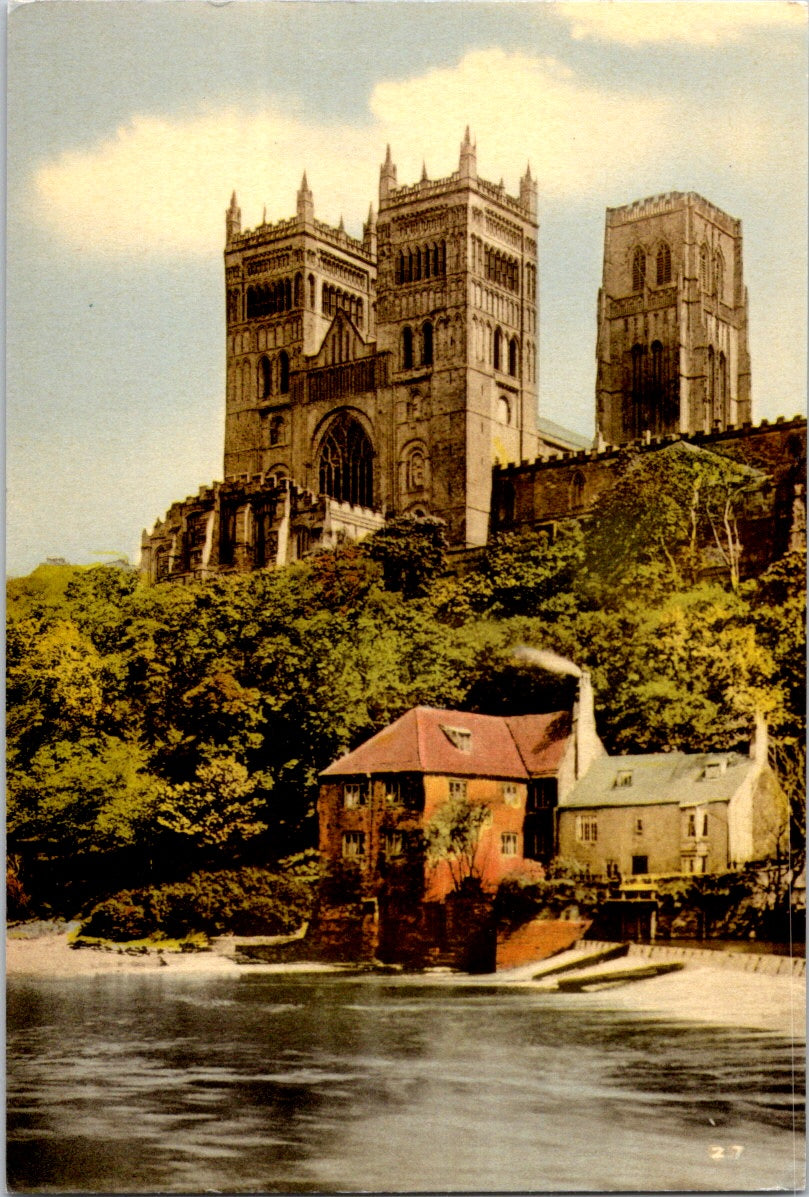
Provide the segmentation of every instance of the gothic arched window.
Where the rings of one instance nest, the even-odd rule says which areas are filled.
[[[637,247],[634,252],[632,266],[632,288],[633,292],[641,292],[644,288],[646,269],[646,258],[644,250],[640,247]]]
[[[309,291],[309,306],[312,310],[316,307],[316,287],[314,275],[310,274],[308,277]]]
[[[718,299],[722,300],[724,288],[724,260],[721,251],[717,250],[714,261],[714,289]]]
[[[279,365],[280,373],[279,390],[281,394],[286,394],[289,390],[289,358],[285,350],[279,356]]]
[[[708,407],[711,414],[711,420],[715,419],[715,413],[714,409],[716,394],[715,379],[715,353],[713,347],[709,346],[707,352],[707,375],[706,382]]]
[[[501,370],[502,354],[502,349],[503,335],[500,328],[496,328],[494,332],[493,351],[493,365],[495,370]]]
[[[402,330],[401,338],[402,360],[402,368],[407,370],[413,368],[413,335],[412,330],[409,326],[405,326]]]
[[[571,509],[575,511],[581,509],[584,505],[585,479],[584,474],[580,471],[576,471],[571,479],[570,490],[570,499]]]
[[[262,399],[268,398],[271,393],[271,365],[269,359],[263,355],[259,362],[258,378],[259,396]]]
[[[518,372],[518,343],[516,338],[511,338],[509,342],[508,351],[508,372],[511,377],[516,377]]]
[[[652,396],[655,401],[659,401],[662,397],[663,389],[663,347],[661,342],[657,340],[651,344],[651,376]]]
[[[373,450],[369,438],[357,420],[347,414],[342,414],[335,419],[322,443],[319,462],[319,491],[340,501],[369,508],[373,506]]]
[[[284,420],[282,416],[274,416],[270,422],[269,429],[269,442],[270,446],[274,446],[283,443],[284,437]]]
[[[724,423],[728,416],[727,409],[727,364],[724,352],[720,352],[718,356],[716,387],[716,405],[715,418]]]
[[[427,321],[422,328],[422,364],[430,367],[433,363],[433,327],[431,322]]]
[[[710,288],[710,277],[709,252],[707,244],[703,244],[700,249],[700,267],[699,271],[700,277],[700,287],[703,292],[709,292]]]
[[[303,306],[303,279],[301,273],[296,273],[294,281],[294,307],[299,308]]]
[[[669,245],[665,242],[661,242],[657,250],[656,273],[656,280],[658,285],[664,285],[671,283],[671,272],[672,268],[671,259],[671,251]]]

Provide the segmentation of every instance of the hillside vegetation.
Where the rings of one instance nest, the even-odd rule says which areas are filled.
[[[113,568],[42,567],[8,585],[8,830],[10,915],[74,914],[115,892],[188,881],[194,874],[273,864],[317,845],[316,804],[318,771],[416,704],[503,713],[550,709],[572,698],[573,679],[549,675],[511,657],[519,643],[554,650],[592,672],[599,732],[610,752],[746,748],[756,707],[766,715],[773,741],[773,760],[793,805],[792,846],[803,846],[804,634],[804,565],[796,554],[781,560],[755,581],[706,582],[693,531],[699,512],[671,500],[671,484],[651,477],[633,488],[630,535],[619,489],[582,525],[564,526],[552,544],[545,533],[497,536],[466,573],[446,572],[442,525],[436,520],[399,520],[363,543],[319,555],[285,570],[219,578],[201,585],[144,587],[133,574]]]

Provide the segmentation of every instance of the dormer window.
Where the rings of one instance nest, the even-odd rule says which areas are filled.
[[[633,774],[631,769],[619,769],[616,775],[615,782],[615,788],[624,787],[630,787],[633,783]]]
[[[723,759],[706,762],[703,774],[703,778],[707,780],[719,777],[724,774],[727,762]]]
[[[441,725],[441,730],[453,746],[460,751],[467,753],[471,752],[472,746],[472,734],[470,730],[451,726]]]

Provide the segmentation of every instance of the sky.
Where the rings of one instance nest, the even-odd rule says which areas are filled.
[[[36,0],[13,9],[8,21],[7,573],[25,574],[50,555],[81,564],[124,555],[137,562],[140,534],[175,501],[222,476],[225,346],[223,261],[225,208],[235,187],[246,228],[294,215],[296,191],[305,168],[319,218],[357,234],[378,191],[379,168],[389,142],[401,184],[452,172],[466,125],[477,142],[479,173],[515,192],[528,160],[539,187],[540,415],[590,436],[594,429],[596,309],[606,208],[671,190],[696,191],[743,222],[745,279],[749,290],[754,420],[805,413],[807,296],[807,7],[778,0],[637,0],[513,3],[236,0],[198,4],[195,0]]]

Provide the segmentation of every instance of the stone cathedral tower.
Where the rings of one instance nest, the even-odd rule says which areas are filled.
[[[445,179],[429,180],[424,169],[420,182],[400,186],[389,149],[380,174],[378,227],[377,322],[379,351],[389,355],[393,450],[396,472],[393,482],[396,510],[434,513],[446,521],[451,544],[483,545],[489,533],[492,464],[535,457],[537,450],[536,295],[537,273],[537,188],[528,169],[516,198],[478,176],[475,149],[467,129],[460,151],[458,170]]]
[[[675,192],[607,210],[602,285],[598,301],[596,432],[602,441],[617,445],[649,435],[719,431],[751,421],[750,364],[747,336],[747,293],[743,283],[741,224],[696,194]]]

